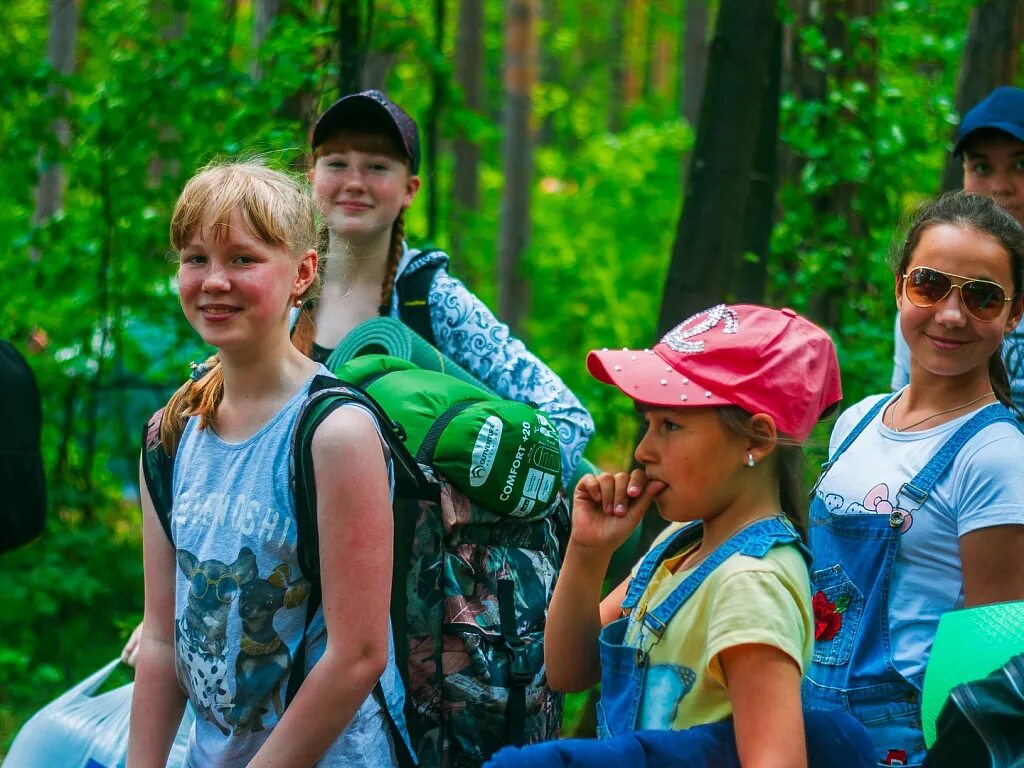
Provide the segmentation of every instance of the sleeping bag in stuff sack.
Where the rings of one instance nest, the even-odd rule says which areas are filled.
[[[526,518],[549,506],[557,497],[561,486],[561,456],[557,432],[547,416],[535,406],[501,398],[481,388],[442,373],[422,369],[407,360],[381,355],[368,355],[353,359],[333,371],[340,379],[363,388],[406,433],[406,446],[419,462],[433,466],[475,502],[503,515]]]

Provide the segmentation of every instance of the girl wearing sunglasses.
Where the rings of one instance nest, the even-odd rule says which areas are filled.
[[[901,327],[911,353],[909,385],[894,394],[870,397],[847,410],[837,422],[811,507],[809,538],[814,559],[812,587],[815,628],[813,661],[804,684],[805,706],[849,709],[870,731],[880,765],[921,765],[925,755],[919,704],[924,673],[940,615],[956,608],[1024,598],[1024,474],[1020,469],[1024,437],[1011,409],[1007,377],[1000,353],[1001,341],[1021,321],[1024,229],[988,197],[954,193],[923,206],[914,214],[905,240],[896,255],[895,284]]]

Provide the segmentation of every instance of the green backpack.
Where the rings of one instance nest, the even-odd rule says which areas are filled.
[[[563,698],[548,687],[543,665],[543,640],[546,615],[569,532],[569,513],[562,496],[511,515],[482,506],[463,493],[437,467],[416,461],[406,444],[408,430],[395,417],[401,405],[393,403],[390,412],[359,387],[325,376],[317,376],[300,413],[291,448],[292,489],[295,500],[299,567],[312,586],[307,605],[307,629],[320,603],[317,521],[311,444],[315,429],[335,409],[347,403],[359,404],[375,415],[392,456],[395,477],[394,520],[394,571],[391,602],[391,618],[397,663],[406,691],[405,717],[411,742],[420,766],[481,766],[499,747],[544,741],[558,737]],[[142,468],[158,517],[170,537],[172,459],[159,445],[159,411],[146,426]],[[285,704],[289,703],[303,680],[305,642],[295,651]],[[400,753],[404,743],[394,717],[389,717]],[[410,756],[399,754],[403,766],[411,764]]]

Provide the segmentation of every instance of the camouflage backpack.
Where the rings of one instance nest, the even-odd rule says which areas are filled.
[[[502,745],[540,742],[557,737],[563,700],[548,688],[543,663],[543,640],[546,615],[568,535],[569,514],[563,498],[515,519],[484,508],[470,500],[429,464],[417,463],[405,446],[403,428],[391,413],[381,420],[395,466],[394,537],[395,558],[391,613],[397,660],[406,688],[405,714],[412,744],[421,766],[479,767]],[[312,457],[309,449],[314,428],[335,408],[354,399],[373,401],[361,389],[324,377],[315,379],[296,432],[292,455],[295,464],[297,521],[300,541],[314,539],[310,554],[315,555],[315,500],[301,489],[312,489]]]
[[[332,411],[346,403],[358,403],[375,415],[392,456],[395,477],[394,520],[394,569],[390,610],[396,659],[406,689],[405,721],[420,767],[480,767],[499,747],[545,741],[558,736],[563,698],[548,688],[543,665],[543,638],[547,610],[568,537],[570,515],[562,498],[514,519],[476,505],[429,464],[418,463],[405,446],[405,429],[362,389],[322,375],[313,380],[294,433],[291,454],[292,491],[295,499],[299,568],[313,586],[307,605],[307,628],[320,604],[317,520],[311,444],[315,429]],[[168,536],[173,462],[159,445],[159,411],[147,426],[142,467],[154,506]],[[289,703],[303,682],[304,644],[295,653],[285,701]],[[403,767],[412,763],[401,751],[402,740],[396,731],[395,741]]]

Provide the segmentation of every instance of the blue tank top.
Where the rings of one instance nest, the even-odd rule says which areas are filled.
[[[294,502],[289,485],[289,454],[293,431],[312,376],[277,414],[252,436],[239,443],[224,442],[211,428],[199,430],[197,417],[187,420],[175,459],[171,529],[176,551],[175,638],[177,676],[198,717],[188,748],[188,764],[197,768],[244,765],[257,752],[281,717],[293,657],[302,638],[309,587],[298,568]],[[320,766],[363,766],[377,768],[396,765],[384,713],[372,694],[319,762]],[[322,614],[318,609],[307,634],[307,672],[322,655],[328,640]],[[387,699],[401,709],[402,688],[391,647],[388,666],[381,680]],[[318,374],[330,375],[321,365]]]

